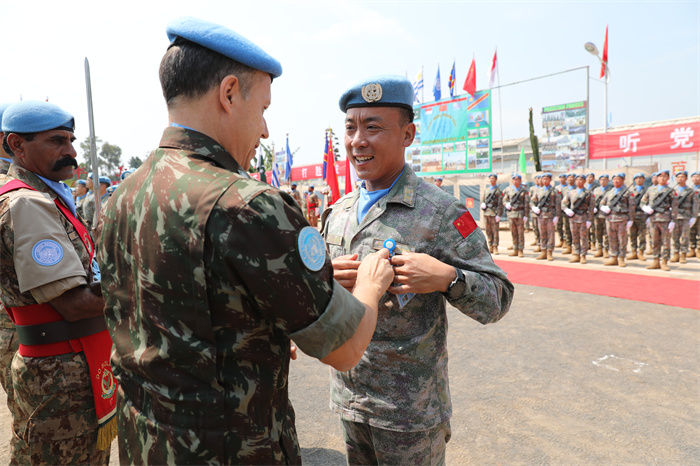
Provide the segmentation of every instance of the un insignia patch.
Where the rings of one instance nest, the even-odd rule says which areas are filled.
[[[380,101],[382,96],[382,86],[378,83],[371,83],[363,86],[361,90],[361,94],[364,100],[369,103]]]
[[[53,240],[45,239],[37,242],[32,249],[32,259],[38,264],[44,266],[52,266],[60,262],[63,257],[63,249],[59,243]]]
[[[315,272],[321,270],[325,262],[326,256],[326,250],[324,240],[318,231],[310,226],[306,226],[300,232],[298,238],[298,246],[300,258],[305,266],[310,270]]]

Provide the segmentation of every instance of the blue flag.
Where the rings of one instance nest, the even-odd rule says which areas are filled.
[[[438,67],[435,84],[433,90],[435,101],[439,101],[441,98],[441,89],[440,74],[439,65]]]
[[[323,168],[322,179],[326,181],[327,175],[327,165],[329,150],[329,138],[327,134],[325,140],[325,145],[323,157]]]
[[[293,164],[292,155],[289,148],[288,137],[287,135],[286,142],[286,157],[285,180],[287,181],[291,181],[292,166]]]
[[[280,186],[279,177],[278,163],[273,164],[271,185],[277,188],[281,187]]]
[[[453,62],[453,66],[448,80],[448,84],[450,95],[451,98],[455,97],[454,96],[455,83],[456,79],[455,62]]]

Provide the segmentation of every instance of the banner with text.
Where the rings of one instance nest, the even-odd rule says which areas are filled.
[[[678,153],[696,152],[700,151],[700,121],[635,129],[623,131],[611,131],[607,133],[591,134],[589,140],[591,149],[589,159],[597,159],[660,155]]]

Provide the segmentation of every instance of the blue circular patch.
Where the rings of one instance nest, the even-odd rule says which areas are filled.
[[[393,253],[396,248],[396,244],[395,240],[391,239],[388,239],[384,241],[383,246],[384,248],[388,249],[390,253]]]
[[[59,243],[53,240],[45,239],[37,242],[32,249],[32,259],[38,264],[44,266],[52,266],[60,262],[63,257],[63,249]]]
[[[305,266],[310,270],[315,272],[321,270],[325,262],[326,254],[325,242],[319,232],[311,226],[306,226],[300,232],[298,238],[298,246],[300,258]]]

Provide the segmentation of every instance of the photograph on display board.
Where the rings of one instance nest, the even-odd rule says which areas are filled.
[[[457,143],[450,143],[443,145],[443,154],[442,158],[443,162],[443,171],[457,171],[466,169],[466,155],[465,146],[462,146],[462,150],[460,151]]]

